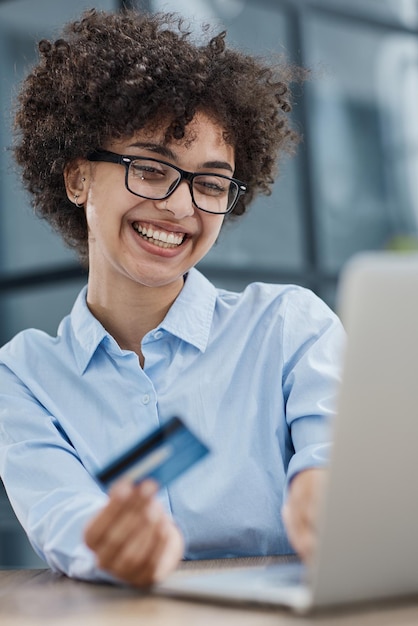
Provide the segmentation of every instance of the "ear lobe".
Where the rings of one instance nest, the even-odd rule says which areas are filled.
[[[64,170],[64,182],[68,199],[78,207],[82,206],[85,202],[87,197],[87,174],[85,161],[81,160],[76,160],[69,163]]]

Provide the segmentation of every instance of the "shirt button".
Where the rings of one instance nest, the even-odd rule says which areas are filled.
[[[160,331],[156,331],[154,335],[155,339],[161,339],[161,338],[163,335],[162,331],[158,330]]]
[[[149,394],[144,394],[142,400],[145,405],[149,403],[150,399],[150,398]]]

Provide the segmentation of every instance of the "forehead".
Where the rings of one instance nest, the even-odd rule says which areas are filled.
[[[234,148],[228,140],[224,127],[212,117],[202,113],[197,113],[190,123],[186,127],[184,137],[180,139],[166,138],[169,122],[159,120],[136,132],[130,137],[112,141],[106,147],[113,150],[127,152],[134,147],[155,146],[165,147],[180,158],[185,155],[200,161],[213,160],[217,159],[226,161],[233,166],[235,159],[235,153]]]
[[[170,138],[167,141],[166,137],[171,121],[166,118],[162,119],[157,119],[141,129],[137,131],[130,137],[126,137],[125,140],[149,140],[151,139],[160,143],[172,146],[188,146],[196,142],[210,142],[221,146],[226,145],[233,147],[227,139],[227,134],[225,128],[215,118],[203,113],[198,112],[191,121],[186,125],[184,137],[180,139]]]

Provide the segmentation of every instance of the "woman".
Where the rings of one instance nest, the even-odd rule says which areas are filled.
[[[36,551],[55,569],[79,578],[122,581],[142,587],[165,577],[181,559],[287,553],[294,549],[309,559],[315,544],[315,513],[328,452],[328,423],[333,410],[343,332],[335,315],[314,294],[297,286],[252,284],[241,294],[216,289],[194,267],[215,244],[225,219],[243,214],[256,192],[269,192],[278,158],[298,140],[289,125],[289,81],[295,77],[286,66],[269,67],[251,57],[226,48],[224,32],[199,45],[174,17],[92,12],[66,27],[62,40],[39,43],[41,59],[23,84],[16,115],[17,138],[15,154],[39,215],[48,220],[88,267],[88,282],[54,338],[34,329],[22,332],[0,351],[0,411],[1,475],[14,508]],[[165,490],[147,480],[137,487],[122,481],[107,496],[92,476],[144,434],[178,414],[212,450],[210,457]]]

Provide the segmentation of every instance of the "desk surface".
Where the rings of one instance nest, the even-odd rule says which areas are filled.
[[[2,570],[0,574],[0,626],[126,626],[143,624],[147,626],[307,626],[411,626],[418,624],[418,599],[414,602],[379,605],[335,611],[310,617],[298,617],[284,610],[225,606],[151,596],[133,589],[80,582],[53,573],[49,570]],[[225,562],[213,561],[185,564],[180,569],[211,569],[225,567]],[[260,559],[228,560],[227,566],[239,566],[260,563]],[[261,562],[277,560],[272,558]]]

